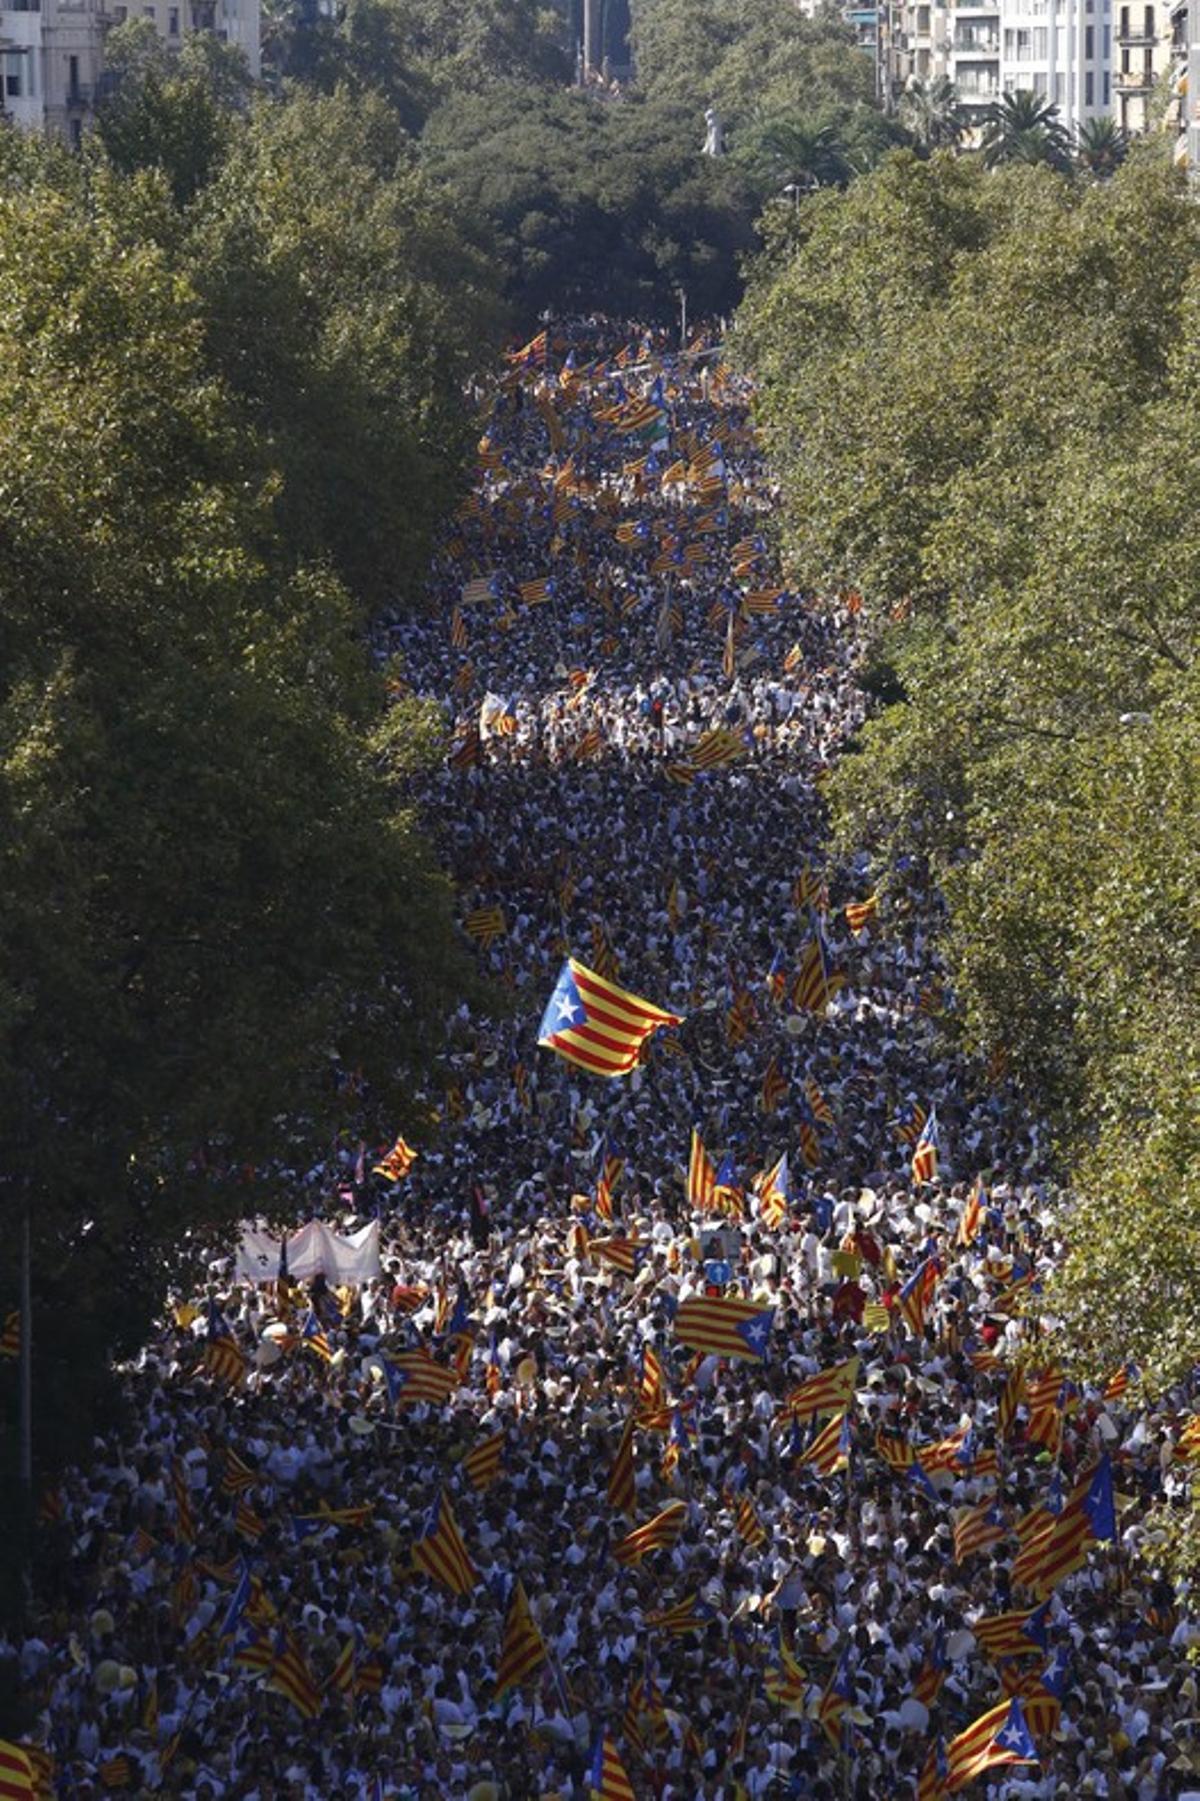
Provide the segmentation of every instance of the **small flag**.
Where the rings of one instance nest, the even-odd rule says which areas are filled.
[[[607,1497],[609,1505],[619,1512],[632,1516],[636,1513],[636,1497],[633,1449],[634,1417],[631,1416],[624,1427],[614,1460],[607,1487]]]
[[[672,1636],[681,1636],[696,1631],[703,1631],[714,1618],[714,1611],[708,1604],[699,1601],[694,1591],[683,1600],[663,1610],[646,1614],[644,1623],[647,1627]]]
[[[716,1171],[697,1130],[693,1127],[691,1136],[687,1185],[688,1203],[692,1210],[701,1213],[715,1211]]]
[[[820,1475],[827,1477],[849,1467],[851,1445],[849,1417],[846,1411],[835,1415],[817,1435],[803,1453],[801,1461],[812,1465]]]
[[[876,917],[878,910],[878,896],[872,896],[864,901],[847,904],[844,910],[846,920],[850,930],[856,933],[864,928]]]
[[[1038,1762],[1038,1755],[1026,1723],[1020,1700],[1015,1697],[988,1710],[947,1746],[947,1766],[946,1793],[953,1794],[989,1769],[1007,1765]]]
[[[597,1742],[588,1772],[589,1801],[635,1801],[635,1794],[620,1758],[614,1740],[606,1734]]]
[[[516,1580],[505,1623],[496,1684],[497,1698],[527,1681],[546,1659],[546,1648],[540,1632],[533,1619],[522,1581]]]
[[[793,1419],[799,1423],[826,1413],[841,1412],[853,1405],[861,1362],[860,1356],[855,1357],[807,1379],[787,1395],[777,1417],[781,1420]]]
[[[687,1503],[678,1500],[672,1502],[661,1512],[643,1526],[636,1528],[614,1547],[613,1554],[618,1562],[626,1565],[637,1564],[648,1554],[656,1550],[673,1546],[679,1537],[686,1519]]]
[[[414,1564],[456,1595],[465,1595],[478,1584],[479,1577],[471,1561],[448,1499],[443,1491],[436,1498],[424,1525],[421,1537],[414,1542],[412,1553]]]
[[[505,916],[499,905],[479,907],[469,912],[463,920],[464,931],[486,949],[506,934],[507,928]]]
[[[390,1183],[397,1182],[407,1175],[417,1157],[417,1153],[400,1135],[391,1149],[372,1170],[373,1174],[381,1176]]]
[[[919,1185],[931,1183],[938,1177],[938,1156],[940,1145],[935,1107],[926,1119],[913,1152],[912,1161],[912,1174],[914,1182]]]

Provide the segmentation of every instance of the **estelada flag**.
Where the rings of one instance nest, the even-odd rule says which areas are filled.
[[[674,1329],[676,1339],[694,1350],[709,1355],[765,1360],[774,1318],[774,1308],[761,1308],[755,1303],[731,1297],[692,1297],[680,1303],[675,1314]]]
[[[662,1027],[680,1025],[683,1019],[638,997],[571,958],[566,959],[540,1026],[537,1044],[594,1073],[609,1077],[627,1074],[636,1066],[644,1041]]]

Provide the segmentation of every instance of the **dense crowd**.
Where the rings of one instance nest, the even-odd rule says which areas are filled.
[[[939,904],[920,867],[825,866],[821,777],[861,720],[859,599],[780,593],[765,543],[774,493],[754,440],[751,391],[703,336],[681,357],[661,339],[592,320],[558,328],[516,358],[489,407],[473,497],[444,528],[426,612],[379,625],[395,679],[444,709],[451,752],[420,792],[497,1001],[459,1008],[437,1078],[402,1131],[419,1154],[396,1183],[354,1153],[296,1183],[297,1209],[348,1226],[381,1215],[384,1276],[359,1288],[237,1281],[223,1258],[127,1374],[131,1424],[65,1480],[53,1506],[68,1554],[37,1629],[0,1653],[17,1659],[60,1795],[167,1794],[199,1801],[352,1801],[356,1797],[581,1797],[624,1792],[592,1759],[606,1737],[636,1797],[902,1796],[937,1793],[937,1748],[1010,1694],[1025,1698],[1039,1758],[988,1774],[995,1799],[1090,1795],[1161,1801],[1200,1786],[1187,1601],[1159,1579],[1147,1510],[1185,1492],[1189,1468],[1177,1445],[1187,1394],[1143,1400],[1134,1370],[1069,1383],[1039,1351],[1039,1284],[1061,1250],[1039,1128],[1015,1109],[1003,1078],[950,1051],[941,1016],[954,1006],[935,954]],[[605,1082],[537,1046],[541,1015],[566,952],[683,1019],[652,1039],[632,1076]],[[1100,1467],[1114,1476],[1117,1526],[1045,1593],[1013,1578],[1027,1523]],[[674,1335],[678,1304],[695,1295],[746,1299],[774,1317],[766,1358],[706,1357]],[[858,1357],[841,1450],[827,1474],[806,1456],[837,1407],[809,1417],[786,1402],[807,1379]],[[479,1579],[460,1595],[412,1561],[440,1494]],[[496,1690],[516,1581],[545,1650],[526,1681]],[[391,1399],[384,1361],[423,1350],[456,1378],[445,1400]],[[632,1564],[613,1549],[676,1500],[686,1509],[677,1537]],[[1048,1602],[1013,1655],[990,1655],[975,1625]],[[693,1127],[719,1167],[717,1196],[698,1211],[686,1179]],[[936,1170],[916,1181],[912,1157],[937,1122]],[[245,1370],[204,1357],[219,1321]],[[480,1472],[470,1453],[500,1438],[498,1467]],[[818,946],[819,994],[794,988]]]

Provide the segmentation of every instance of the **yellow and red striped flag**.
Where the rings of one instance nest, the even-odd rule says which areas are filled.
[[[37,1801],[38,1788],[32,1764],[26,1748],[5,1740],[0,1740],[0,1798],[4,1801]]]
[[[742,1494],[736,1498],[734,1505],[734,1520],[735,1528],[741,1538],[754,1549],[766,1541],[767,1532],[749,1494]]]
[[[281,1627],[274,1646],[274,1651],[266,1686],[285,1696],[297,1709],[304,1719],[317,1719],[322,1708],[321,1694],[300,1648],[292,1634]]]
[[[472,909],[464,918],[463,925],[467,934],[486,949],[506,934],[507,928],[505,916],[499,904]]]
[[[858,1355],[828,1370],[820,1372],[801,1383],[786,1396],[777,1417],[781,1420],[795,1419],[798,1423],[825,1413],[843,1412],[853,1404],[862,1360]]]
[[[1007,1529],[1003,1513],[994,1500],[985,1500],[976,1506],[958,1511],[954,1523],[954,1558],[957,1563],[963,1562],[967,1556],[1001,1541],[1005,1537]]]
[[[458,649],[464,649],[468,642],[468,634],[465,619],[460,607],[457,603],[453,608],[451,618],[450,636],[452,645]]]
[[[460,1595],[467,1594],[479,1581],[448,1499],[443,1490],[435,1500],[425,1522],[421,1537],[414,1542],[412,1553],[414,1565],[454,1593]]]
[[[383,1177],[390,1182],[397,1182],[408,1173],[419,1154],[400,1135],[393,1146],[373,1169],[372,1173]]]
[[[833,1417],[801,1455],[801,1461],[811,1465],[823,1476],[827,1477],[849,1467],[850,1453],[850,1427],[848,1414],[842,1411]]]
[[[590,1072],[607,1077],[628,1074],[637,1064],[644,1042],[660,1028],[682,1024],[681,1018],[638,997],[591,970],[573,958],[567,958],[541,1024],[537,1043]]]
[[[697,1130],[694,1126],[691,1135],[687,1183],[687,1200],[693,1211],[706,1212],[715,1210],[716,1172],[713,1162],[706,1150]]]
[[[625,1565],[638,1564],[647,1555],[655,1550],[672,1547],[679,1537],[686,1519],[687,1505],[684,1501],[676,1500],[643,1526],[636,1528],[614,1547],[613,1554],[617,1561]]]
[[[488,1437],[471,1448],[462,1459],[462,1468],[473,1487],[480,1492],[485,1491],[499,1477],[504,1447],[504,1433],[500,1432]]]
[[[862,929],[876,917],[879,905],[877,896],[872,896],[861,902],[848,903],[845,907],[844,911],[847,924],[853,933]]]
[[[953,1794],[989,1769],[1007,1765],[1039,1762],[1037,1752],[1027,1727],[1019,1699],[1014,1697],[990,1709],[955,1738],[947,1748],[946,1794]]]
[[[704,1630],[714,1617],[713,1608],[698,1600],[698,1592],[694,1591],[684,1599],[664,1609],[645,1614],[645,1627],[673,1636],[682,1636],[691,1632]]]
[[[726,1296],[702,1297],[693,1296],[679,1303],[674,1320],[674,1334],[679,1342],[702,1354],[750,1359],[765,1360],[774,1318],[774,1309],[764,1309],[754,1302]]]
[[[526,1682],[546,1659],[546,1650],[542,1636],[533,1618],[523,1583],[518,1579],[515,1583],[506,1618],[496,1682],[496,1696],[499,1697]]]
[[[635,1794],[621,1760],[614,1740],[606,1734],[596,1745],[588,1775],[589,1789],[589,1801],[636,1801]]]
[[[640,1409],[653,1410],[662,1406],[666,1400],[666,1383],[661,1360],[651,1346],[643,1344],[642,1361],[638,1398]]]

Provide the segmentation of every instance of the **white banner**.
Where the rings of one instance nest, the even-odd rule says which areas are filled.
[[[308,1280],[320,1272],[333,1286],[359,1286],[382,1275],[379,1244],[380,1226],[377,1220],[350,1236],[341,1236],[323,1223],[316,1220],[306,1223],[287,1237],[287,1270],[292,1279]],[[237,1280],[261,1283],[277,1280],[280,1267],[281,1241],[257,1226],[244,1225],[236,1260]]]

